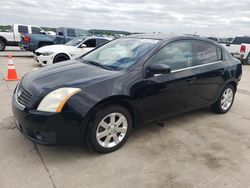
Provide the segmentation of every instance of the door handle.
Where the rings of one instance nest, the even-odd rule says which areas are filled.
[[[191,78],[188,78],[185,80],[191,84],[196,80],[196,77],[189,77]]]

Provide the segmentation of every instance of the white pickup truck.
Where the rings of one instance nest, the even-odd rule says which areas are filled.
[[[244,64],[250,64],[250,37],[241,36],[237,36],[229,43],[221,43],[233,56],[234,57],[240,60]]]
[[[21,34],[46,34],[46,32],[42,29],[40,27],[28,25],[20,24],[14,24],[11,29],[11,31],[7,32],[0,32],[0,51],[4,51],[6,46],[18,46],[20,42],[21,38]]]

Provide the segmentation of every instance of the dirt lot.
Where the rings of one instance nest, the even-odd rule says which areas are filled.
[[[194,187],[250,187],[250,70],[250,66],[243,66],[243,77],[239,86],[235,102],[230,112],[224,115],[218,115],[211,112],[208,108],[166,119],[166,127],[159,127],[155,125],[148,125],[134,131],[127,143],[119,150],[111,154],[101,155],[95,153],[84,146],[65,147],[67,146],[48,147],[37,145],[24,138],[14,126],[11,108],[11,95],[17,82],[7,82],[2,79],[7,73],[7,57],[0,57],[0,170],[0,188],[6,188],[17,187],[21,188],[32,187],[89,187],[93,188],[100,187],[104,188],[117,187],[121,188],[126,187]],[[38,67],[32,58],[13,58],[20,76]]]

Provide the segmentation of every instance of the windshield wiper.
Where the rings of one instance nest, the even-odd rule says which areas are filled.
[[[101,64],[97,62],[88,60],[82,60],[82,62],[88,64],[96,66],[104,69],[111,70],[116,70],[110,66]]]

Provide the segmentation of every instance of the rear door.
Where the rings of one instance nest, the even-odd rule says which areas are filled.
[[[225,63],[223,62],[222,51],[221,47],[218,46],[212,43],[211,43],[204,41],[195,41],[194,46],[195,44],[196,60],[196,68],[193,69],[196,73],[197,94],[196,105],[198,106],[202,106],[213,102],[216,98],[220,90],[224,83],[225,71]]]

